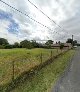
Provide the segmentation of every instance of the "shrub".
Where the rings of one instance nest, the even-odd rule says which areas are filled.
[[[4,45],[0,45],[0,49],[4,49],[6,47]]]
[[[9,45],[5,45],[5,49],[12,49],[13,47],[14,46],[7,44]]]
[[[62,50],[64,48],[64,44],[62,42],[60,45],[60,49]]]

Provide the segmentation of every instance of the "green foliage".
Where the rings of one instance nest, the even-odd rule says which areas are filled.
[[[51,48],[51,46],[53,43],[53,41],[51,40],[49,40],[44,44],[47,45],[47,48]]]
[[[79,42],[78,44],[77,42],[77,46],[80,46]]]
[[[20,46],[23,48],[25,48],[29,49],[33,48],[33,46],[31,42],[27,40],[23,40],[25,41],[20,42]]]
[[[73,42],[73,46],[77,45],[77,40],[74,40]]]
[[[59,40],[58,44],[60,45],[61,43]]]
[[[74,41],[70,38],[68,39],[67,39],[66,43],[71,43],[72,44],[73,42],[73,46],[77,45],[77,40],[74,40]]]
[[[73,40],[70,38],[68,38],[66,42],[67,43],[71,43],[71,45]]]
[[[7,46],[6,44],[4,48],[7,49],[12,49],[13,47],[13,45],[8,44]]]
[[[9,44],[7,40],[8,39],[0,38],[0,45],[5,45]]]
[[[20,44],[17,42],[16,41],[13,45],[9,44],[7,40],[3,38],[0,38],[0,49],[4,49],[5,47],[5,49],[18,48],[28,48],[26,49],[39,48],[40,47],[38,43],[36,41],[32,40],[31,42],[27,40],[24,40],[20,42]]]
[[[4,45],[0,45],[0,49],[4,49],[6,47]]]
[[[15,48],[19,48],[20,46],[21,45],[17,42],[15,42],[13,46]]]
[[[27,40],[23,40],[25,41],[20,42],[20,47],[25,48],[31,49],[32,48],[39,48],[41,46],[34,40],[31,41],[31,42]]]
[[[60,45],[60,49],[63,49],[64,48],[64,44],[62,42]]]
[[[0,49],[10,49],[14,47],[8,43],[7,39],[1,38],[0,39]]]
[[[35,48],[39,48],[39,44],[34,40],[31,41],[33,42],[31,42],[33,47]]]
[[[44,44],[49,45],[53,44],[53,41],[51,40],[49,40]]]

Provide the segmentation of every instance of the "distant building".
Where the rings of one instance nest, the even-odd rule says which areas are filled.
[[[64,48],[72,49],[70,48],[72,48],[72,44],[70,43],[64,43]]]
[[[64,48],[67,49],[71,49],[72,47],[71,43],[62,43],[64,44]],[[60,48],[60,44],[58,43],[50,45],[53,47],[51,48],[56,48],[54,49],[59,48]]]
[[[56,49],[57,48],[61,47],[60,46],[60,44],[58,43],[54,44],[52,44],[51,47]]]

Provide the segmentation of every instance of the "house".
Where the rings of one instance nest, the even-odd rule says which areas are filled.
[[[56,49],[60,47],[60,44],[58,43],[54,44],[52,44],[51,47]]]
[[[64,48],[72,49],[70,48],[72,48],[72,44],[70,43],[64,43]]]
[[[71,43],[63,43],[64,45],[64,49],[71,49],[72,47]],[[60,48],[60,44],[58,43],[50,45],[53,47],[51,48],[56,48],[54,49]]]

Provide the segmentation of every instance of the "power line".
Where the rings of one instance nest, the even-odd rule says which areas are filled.
[[[34,19],[28,15],[29,14],[24,13],[18,9],[17,9],[14,7],[5,2],[1,0],[0,1],[9,7],[22,14],[26,16],[30,19],[37,23],[50,30],[53,31],[52,29],[51,29],[47,26]]]
[[[57,26],[63,30],[65,30],[52,19],[40,9],[33,3],[29,0],[27,1],[32,5],[39,11],[44,15],[51,21],[57,25]],[[68,32],[67,31],[67,33],[68,33]]]
[[[56,24],[59,28],[63,28],[59,25],[52,19],[46,14],[41,10],[33,3],[29,0],[28,1],[30,4],[31,2],[31,6],[32,5],[44,15],[51,21]]]
[[[24,13],[18,9],[17,9],[14,7],[10,5],[2,0],[0,0],[0,1],[9,7],[22,14],[26,16],[30,19],[37,23],[50,30],[53,31],[52,29],[51,29],[47,26],[39,22],[28,15],[29,14]],[[56,32],[57,33],[59,34],[60,33]],[[55,31],[54,30],[54,32],[55,32]],[[60,35],[61,35],[62,34],[60,34]]]

